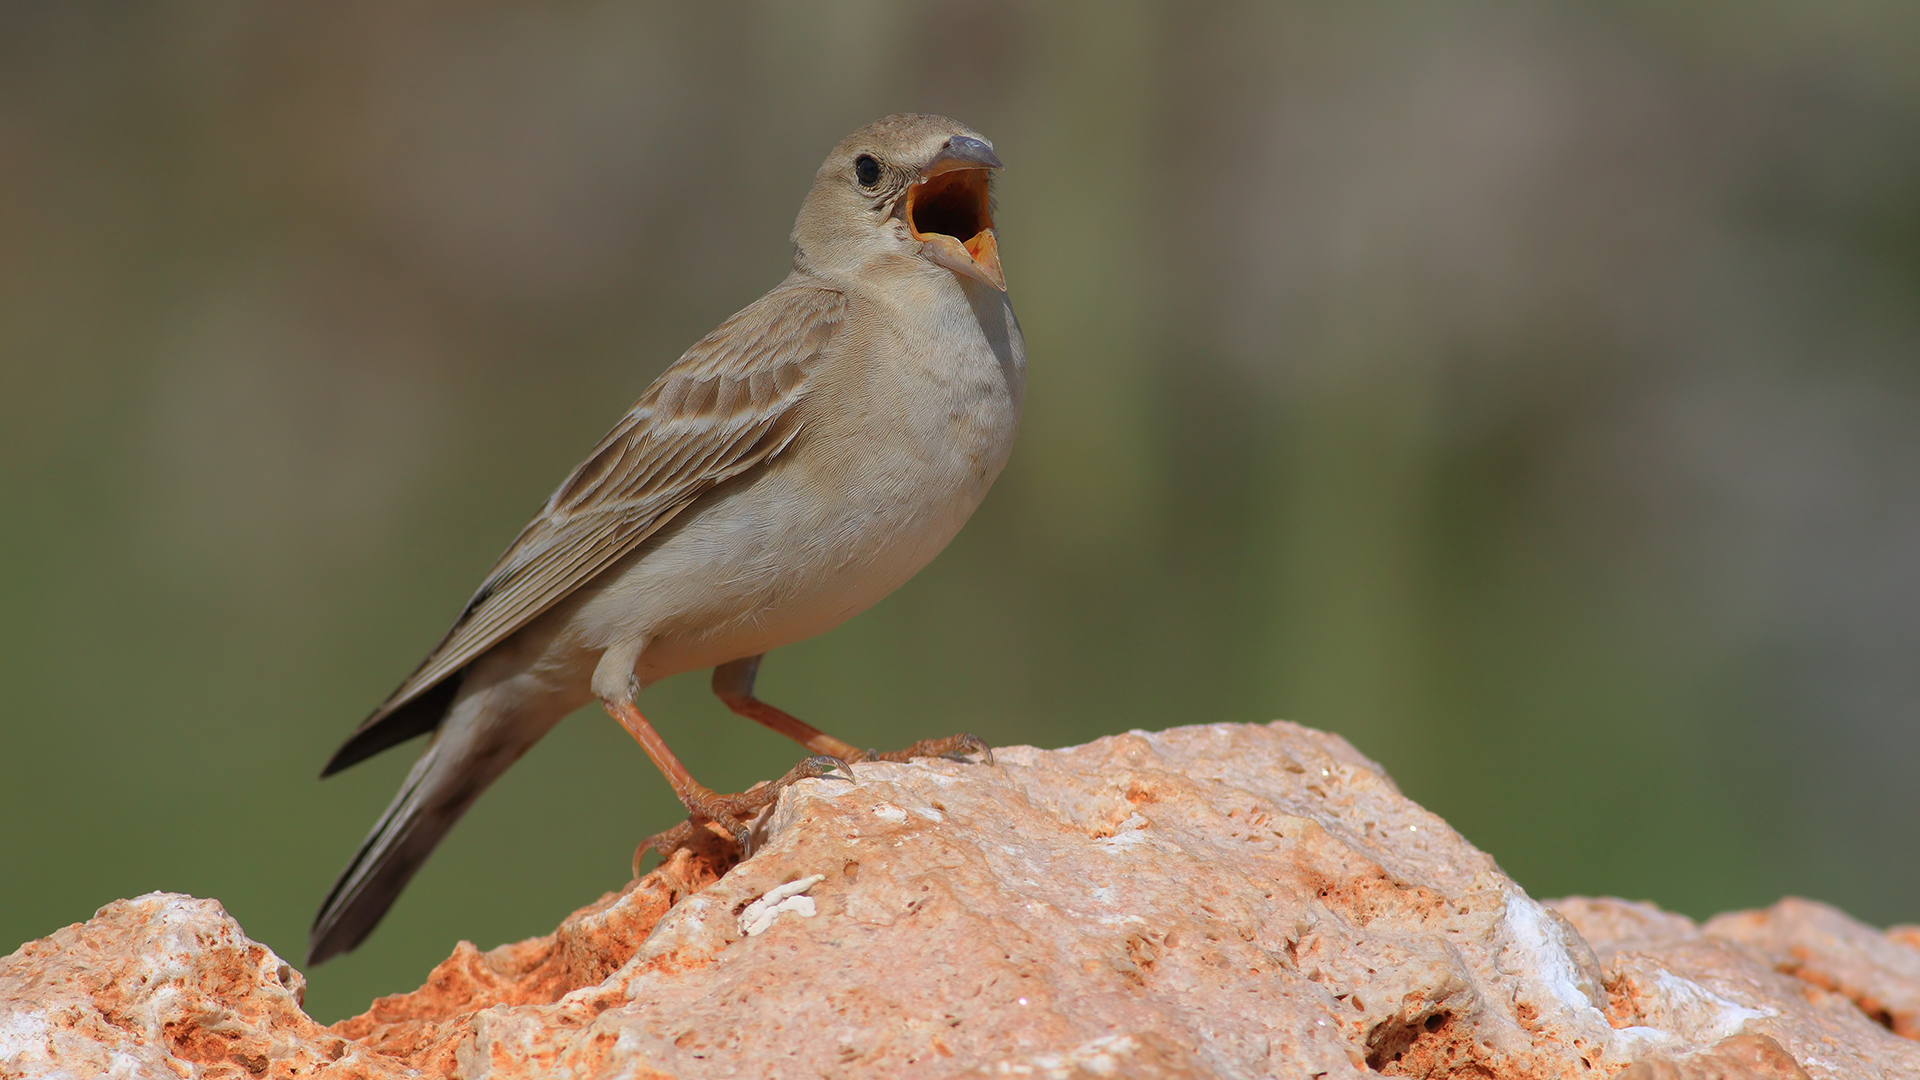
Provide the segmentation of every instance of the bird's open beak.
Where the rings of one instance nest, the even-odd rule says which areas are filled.
[[[988,143],[967,136],[953,136],[907,192],[903,216],[914,237],[923,243],[922,253],[932,261],[953,272],[976,278],[1003,292],[1006,288],[992,223],[989,190],[990,170],[1003,167]]]

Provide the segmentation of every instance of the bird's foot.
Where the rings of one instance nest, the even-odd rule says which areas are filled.
[[[690,817],[671,828],[647,837],[635,849],[631,862],[632,875],[636,880],[642,876],[642,863],[648,852],[659,851],[662,856],[661,866],[671,859],[676,851],[687,850],[711,864],[713,876],[721,876],[740,860],[742,854],[731,834],[713,822],[698,820]]]
[[[854,775],[851,765],[842,759],[825,755],[816,755],[802,761],[776,781],[758,783],[744,793],[722,794],[697,785],[681,798],[690,813],[687,820],[643,840],[634,853],[633,870],[637,878],[641,861],[647,851],[658,851],[666,858],[679,848],[702,846],[702,842],[715,835],[715,826],[732,840],[743,857],[751,844],[751,821],[764,809],[775,801],[782,790],[799,780],[841,774],[850,781]]]
[[[919,741],[904,749],[884,753],[869,750],[858,760],[903,763],[915,758],[934,757],[957,761],[969,761],[976,757],[982,758],[987,765],[993,765],[992,749],[982,740],[969,732],[942,738]]]

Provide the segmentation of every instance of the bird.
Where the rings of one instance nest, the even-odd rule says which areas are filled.
[[[753,696],[760,660],[769,650],[826,632],[875,603],[927,565],[959,531],[1009,459],[1025,395],[1026,347],[1007,292],[993,220],[993,177],[1004,165],[985,136],[946,116],[906,113],[879,118],[838,143],[816,173],[793,226],[791,272],[767,294],[730,317],[666,368],[563,482],[503,554],[438,645],[329,758],[322,778],[423,734],[431,736],[395,796],[332,887],[310,928],[308,962],[316,965],[362,944],[442,838],[486,788],[566,715],[595,700],[643,747],[689,813],[686,824],[652,839],[664,845],[711,821],[745,847],[748,820],[798,777],[831,775],[860,760],[975,755],[987,748],[972,734],[925,740],[890,754],[865,753]],[[813,753],[778,782],[723,796],[696,782],[635,705],[640,689],[678,673],[708,668],[714,693],[734,712],[801,743]]]

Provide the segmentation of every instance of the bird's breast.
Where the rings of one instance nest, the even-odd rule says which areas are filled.
[[[945,275],[943,283],[876,310],[850,327],[844,398],[823,411],[822,435],[835,449],[820,459],[840,471],[839,484],[853,502],[882,517],[899,518],[897,526],[924,519],[943,546],[978,504],[1008,459],[1018,425],[1024,392],[1024,342],[1006,296],[983,285]],[[902,545],[920,538],[902,536]]]
[[[820,385],[808,392],[800,437],[763,470],[702,500],[623,572],[618,621],[653,641],[640,663],[643,682],[749,655],[822,633],[880,600],[929,563],[960,530],[1008,459],[1018,421],[1024,387],[1024,346],[1010,308],[996,292],[991,303],[921,310],[924,318],[904,320],[885,311],[856,312],[828,358]]]

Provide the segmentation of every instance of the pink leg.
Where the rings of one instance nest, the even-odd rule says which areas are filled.
[[[905,762],[915,757],[948,757],[983,754],[988,764],[992,763],[991,750],[983,741],[968,733],[940,739],[922,740],[903,750],[888,752],[864,751],[818,730],[782,710],[755,697],[752,692],[761,656],[755,655],[715,667],[712,682],[713,691],[730,710],[783,735],[819,754],[831,756],[848,762],[873,761]]]

